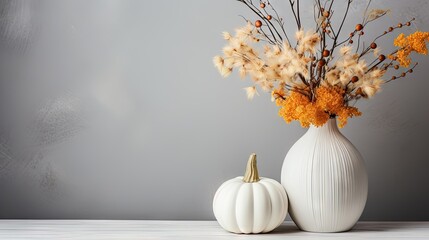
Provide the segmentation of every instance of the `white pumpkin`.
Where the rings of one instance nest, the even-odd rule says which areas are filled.
[[[272,231],[282,223],[287,215],[288,207],[288,199],[285,191],[282,185],[273,179],[265,178],[259,178],[256,163],[256,154],[252,154],[249,159],[244,177],[237,177],[227,181],[221,185],[214,196],[213,206],[214,215],[221,226],[226,230],[235,233],[264,233]]]

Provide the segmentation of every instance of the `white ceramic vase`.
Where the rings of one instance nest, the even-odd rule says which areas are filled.
[[[351,230],[361,215],[367,201],[368,182],[366,168],[361,155],[351,142],[341,134],[337,126],[336,119],[331,119],[321,127],[311,126],[307,132],[291,147],[284,160],[281,176],[281,181],[286,190],[289,200],[289,212],[292,219],[301,230],[315,232],[339,232]]]

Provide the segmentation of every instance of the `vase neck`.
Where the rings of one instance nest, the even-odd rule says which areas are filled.
[[[309,132],[327,133],[332,132],[339,132],[338,126],[337,123],[336,118],[330,118],[323,126],[317,127],[311,125],[308,131]]]

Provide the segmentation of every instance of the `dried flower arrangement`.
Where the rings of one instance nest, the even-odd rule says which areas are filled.
[[[288,123],[294,120],[298,120],[304,128],[311,124],[315,126],[322,126],[330,118],[337,117],[339,121],[339,126],[343,128],[349,117],[360,116],[361,112],[352,104],[362,98],[370,98],[378,92],[383,84],[405,77],[417,66],[417,62],[412,64],[411,53],[427,54],[426,41],[429,41],[429,33],[417,31],[406,37],[402,32],[395,40],[393,44],[397,49],[389,54],[382,54],[378,44],[382,37],[402,28],[411,26],[414,19],[389,27],[366,45],[364,41],[364,30],[368,24],[386,15],[390,11],[378,9],[370,10],[371,0],[368,1],[363,18],[347,36],[341,39],[341,33],[353,0],[346,0],[346,9],[341,17],[341,21],[336,28],[331,20],[334,14],[333,8],[335,0],[314,0],[314,8],[315,30],[305,31],[301,24],[300,5],[300,0],[288,0],[297,28],[294,43],[289,36],[285,28],[285,21],[280,16],[270,0],[261,0],[257,2],[253,0],[238,0],[250,9],[256,15],[257,20],[253,22],[245,18],[247,25],[236,30],[235,35],[226,32],[222,33],[227,44],[223,49],[223,56],[215,56],[213,61],[222,76],[227,77],[236,68],[241,78],[248,76],[253,80],[253,85],[245,89],[250,100],[257,94],[257,86],[263,90],[271,93],[272,99],[280,107],[279,114]],[[395,71],[392,77],[387,80],[383,78],[388,71]],[[258,52],[256,47],[263,43],[263,53]]]

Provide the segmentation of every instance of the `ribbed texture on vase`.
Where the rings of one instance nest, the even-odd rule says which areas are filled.
[[[364,162],[360,154],[350,141],[341,134],[334,119],[330,119],[324,126],[318,128],[312,126],[291,148],[285,158],[282,169],[281,181],[286,190],[289,200],[289,212],[291,217],[301,230],[316,232],[338,232],[350,230],[358,220],[364,208],[367,197],[368,185],[367,174]]]

